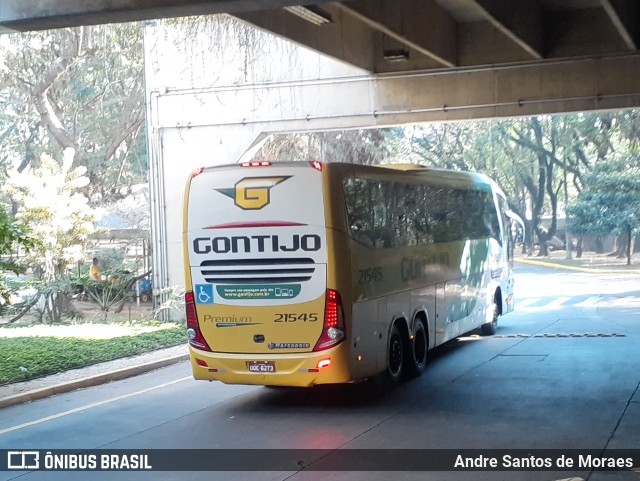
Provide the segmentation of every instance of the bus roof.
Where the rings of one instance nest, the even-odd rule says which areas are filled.
[[[498,184],[485,174],[467,171],[461,171],[431,167],[418,164],[382,164],[374,166],[336,162],[332,163],[324,163],[317,161],[279,161],[275,162],[249,162],[233,164],[226,164],[215,166],[210,166],[195,170],[194,175],[211,170],[241,168],[259,168],[272,166],[298,168],[314,168],[318,170],[325,170],[343,175],[369,175],[376,177],[409,182],[421,182],[446,185],[453,188],[470,188],[476,185],[490,186],[494,191],[502,192]]]

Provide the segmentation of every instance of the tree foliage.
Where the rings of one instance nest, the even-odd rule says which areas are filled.
[[[5,190],[16,206],[16,218],[28,226],[32,233],[39,241],[29,252],[26,259],[35,269],[41,279],[48,280],[63,278],[69,265],[83,258],[83,247],[87,238],[95,229],[95,208],[90,206],[87,198],[81,191],[90,183],[84,166],[74,167],[74,149],[66,149],[60,164],[51,156],[44,154],[40,157],[39,166],[28,173],[14,173],[9,177]]]
[[[0,36],[0,179],[2,199],[20,222],[28,227],[38,241],[20,261],[31,268],[37,279],[32,281],[39,293],[41,314],[54,321],[69,313],[69,297],[72,289],[66,276],[68,267],[84,258],[87,238],[95,229],[98,204],[107,207],[130,195],[147,177],[147,161],[144,128],[143,56],[141,32],[139,24],[125,24],[71,28]]]
[[[28,226],[14,218],[10,217],[2,206],[0,206],[0,314],[4,314],[6,308],[11,302],[11,296],[17,289],[17,285],[5,276],[3,273],[9,271],[18,274],[24,271],[24,266],[19,263],[15,260],[14,254],[21,251],[28,252],[38,244],[37,240],[32,237],[29,232]]]
[[[63,150],[71,148],[76,152],[73,167],[84,166],[91,182],[83,187],[89,197],[99,195],[106,200],[123,196],[132,185],[145,179],[147,165],[143,131],[144,111],[142,45],[138,24],[125,24],[65,29],[8,35],[0,39],[0,163],[5,178],[14,168],[21,172],[37,167],[43,152],[60,159]]]
[[[29,232],[28,226],[14,218],[10,217],[2,206],[0,206],[0,272],[5,271],[11,271],[17,274],[23,271],[24,267],[15,261],[13,254],[17,251],[28,252],[38,244],[37,240],[33,238]]]
[[[579,234],[600,234],[613,233],[617,235],[622,235],[627,264],[631,264],[631,242],[632,234],[640,229],[640,158],[636,156],[631,158],[617,158],[610,161],[606,164],[602,163],[597,164],[593,171],[584,176],[584,188],[578,196],[576,201],[568,209],[569,226],[572,231]]]
[[[385,131],[377,129],[357,130],[285,134],[277,135],[268,140],[256,157],[256,160],[274,160],[278,161],[305,160],[319,160],[325,162],[341,162],[365,165],[372,165],[380,163],[384,160],[385,152]]]

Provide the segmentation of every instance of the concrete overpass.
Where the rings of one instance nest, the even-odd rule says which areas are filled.
[[[437,0],[363,0],[312,4],[302,0],[42,0],[36,1],[4,0],[0,5],[0,32],[33,30],[87,24],[106,23],[211,13],[230,13],[259,27],[387,79],[394,73],[402,73],[402,79],[383,89],[375,107],[376,111],[421,112],[420,118],[438,120],[634,107],[640,105],[640,4],[635,0]]]

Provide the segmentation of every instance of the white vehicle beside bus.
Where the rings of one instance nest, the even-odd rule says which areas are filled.
[[[482,174],[415,167],[392,168],[313,162],[258,162],[197,169],[185,188],[183,237],[186,278],[186,307],[191,361],[194,378],[236,384],[299,386],[360,381],[385,372],[392,381],[421,374],[426,366],[428,350],[479,327],[485,335],[495,333],[498,317],[513,310],[513,255],[512,222],[522,222],[509,209],[505,196],[493,181]]]

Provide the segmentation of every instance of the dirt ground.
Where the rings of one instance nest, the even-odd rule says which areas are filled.
[[[153,318],[153,308],[151,302],[139,303],[126,301],[120,312],[115,312],[112,308],[107,314],[106,322],[129,322],[137,320],[149,320]],[[95,304],[84,301],[73,301],[73,306],[77,311],[81,313],[83,319],[87,321],[97,320],[103,316],[103,313],[99,310]]]
[[[64,319],[53,324],[61,326],[103,323],[106,325],[129,324],[141,321],[151,321],[154,317],[154,310],[151,302],[139,303],[127,301],[120,312],[116,312],[112,309],[106,313],[102,312],[97,305],[90,302],[74,300],[71,303],[71,309],[79,314],[72,319]],[[34,308],[22,318],[10,325],[14,328],[34,325],[37,326],[45,326],[51,324],[45,320],[39,321],[40,316]],[[11,316],[0,318],[0,328],[8,326]]]

